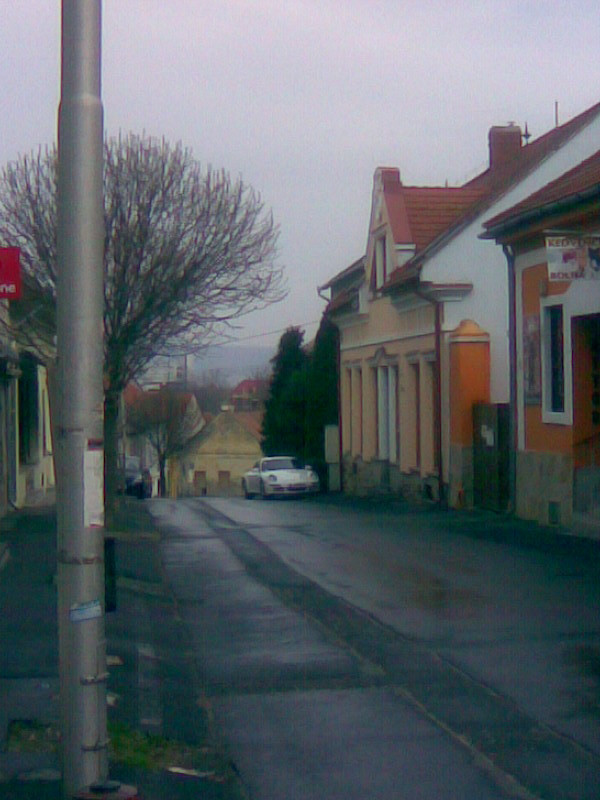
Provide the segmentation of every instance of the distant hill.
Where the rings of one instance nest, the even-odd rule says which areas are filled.
[[[276,347],[253,346],[232,344],[209,348],[200,356],[195,357],[193,365],[188,366],[190,377],[201,382],[204,377],[216,372],[232,387],[241,381],[271,368],[270,359],[276,354]]]

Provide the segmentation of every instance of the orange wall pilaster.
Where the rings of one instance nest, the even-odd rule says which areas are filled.
[[[466,447],[471,446],[473,439],[472,408],[475,403],[490,402],[490,347],[489,334],[482,329],[473,320],[463,320],[460,324],[450,335],[450,442]]]

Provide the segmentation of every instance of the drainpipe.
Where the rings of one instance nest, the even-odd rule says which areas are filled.
[[[436,383],[434,416],[435,428],[435,445],[438,467],[438,503],[441,507],[445,505],[445,496],[443,476],[442,418],[441,383],[441,303],[437,300],[429,296],[417,287],[413,290],[417,296],[428,302],[434,307],[435,321],[434,325],[435,347],[435,377]]]
[[[515,256],[513,246],[503,244],[502,249],[507,260],[508,270],[509,333],[509,439],[510,443],[509,452],[509,500],[511,509],[514,513],[516,506],[516,466],[517,438],[517,393],[516,376],[517,372],[516,347],[516,291]]]
[[[342,408],[341,387],[342,383],[341,368],[341,335],[338,327],[336,325],[337,335],[337,346],[336,350],[337,372],[337,392],[338,414],[339,469],[340,493],[344,492],[343,457],[342,424]]]

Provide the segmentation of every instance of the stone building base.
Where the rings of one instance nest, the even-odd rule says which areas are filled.
[[[351,459],[347,457],[343,459],[343,489],[345,493],[358,496],[365,496],[381,494],[390,495],[396,495],[412,501],[438,500],[438,476],[423,476],[416,472],[402,472],[396,464],[391,464],[386,461],[372,461],[366,462],[359,458]]]
[[[573,519],[573,464],[571,456],[558,453],[545,453],[526,451],[517,453],[516,462],[516,515],[522,518],[536,521],[545,525],[571,526]]]
[[[473,508],[474,500],[473,457],[473,446],[464,446],[457,444],[450,444],[448,503],[451,508]]]

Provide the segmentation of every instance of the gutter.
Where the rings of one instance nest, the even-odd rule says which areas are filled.
[[[503,245],[502,249],[507,260],[508,272],[509,333],[509,440],[510,444],[509,451],[509,503],[513,514],[516,509],[516,462],[518,426],[516,352],[516,290],[515,257],[514,249],[509,245]]]

